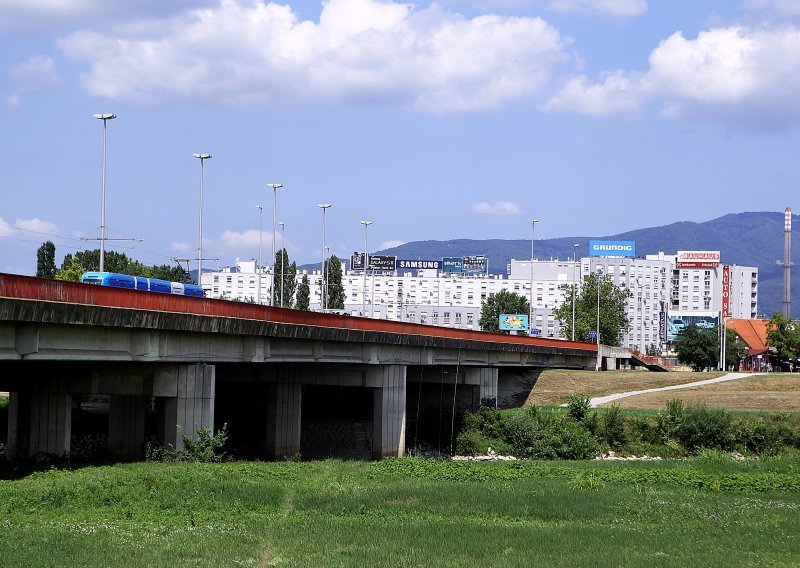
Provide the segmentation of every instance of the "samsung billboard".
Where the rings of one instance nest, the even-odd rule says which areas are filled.
[[[442,260],[423,260],[397,259],[397,270],[410,269],[425,270],[429,269],[442,270]]]
[[[611,257],[635,257],[635,241],[611,241],[591,240],[589,246],[590,252],[590,256]]]

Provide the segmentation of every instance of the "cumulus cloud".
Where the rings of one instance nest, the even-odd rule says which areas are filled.
[[[40,56],[32,56],[23,62],[11,68],[9,72],[13,85],[13,93],[7,97],[6,101],[9,106],[16,106],[21,103],[23,94],[41,90],[51,89],[60,83],[56,70],[54,61],[50,57]]]
[[[187,243],[183,242],[174,242],[170,244],[170,251],[181,254],[185,254],[193,251],[193,247]]]
[[[58,227],[53,223],[36,218],[26,220],[24,219],[17,219],[14,225],[16,228],[28,231],[50,235],[54,235],[59,232]]]
[[[316,101],[396,105],[433,112],[452,112],[489,109],[536,94],[546,85],[556,64],[566,60],[563,37],[541,18],[483,15],[472,18],[446,11],[436,4],[417,10],[413,5],[381,0],[330,0],[324,3],[318,22],[300,19],[290,6],[253,0],[223,0],[215,7],[185,12],[159,27],[104,33],[81,31],[64,38],[59,44],[68,57],[89,63],[91,69],[83,77],[83,84],[90,94],[121,101],[157,104],[187,101],[236,106],[281,105]]]
[[[506,201],[499,201],[494,203],[482,202],[475,203],[471,207],[471,211],[475,213],[497,215],[515,215],[521,212],[518,204]]]
[[[574,13],[589,12],[604,14],[617,17],[628,18],[638,16],[646,12],[647,8],[647,4],[645,0],[551,0],[548,3],[548,8],[555,11]]]
[[[8,237],[13,235],[14,231],[13,227],[2,218],[0,218],[0,237]]]
[[[753,29],[742,27],[715,28],[702,32],[695,39],[688,39],[679,31],[663,41],[650,54],[647,72],[618,71],[608,75],[603,82],[592,84],[584,77],[573,79],[547,103],[546,108],[557,110],[573,110],[588,114],[606,114],[631,110],[648,100],[660,105],[666,115],[694,120],[711,120],[750,128],[771,129],[789,128],[800,122],[800,109],[796,101],[796,94],[800,88],[800,30],[789,26],[778,29]]]
[[[391,240],[383,242],[379,245],[378,250],[384,250],[401,246],[401,245],[405,244],[405,241],[397,240]]]
[[[271,247],[271,233],[265,232],[262,234],[258,229],[252,229],[241,232],[230,230],[226,230],[220,235],[220,240],[223,244],[231,249],[252,248],[258,248],[261,236],[263,235],[263,246],[267,246]]]

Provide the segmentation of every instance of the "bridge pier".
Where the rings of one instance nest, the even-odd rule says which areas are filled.
[[[465,384],[474,385],[478,385],[479,393],[480,406],[497,407],[498,391],[498,369],[489,367],[468,367],[464,369],[465,375]]]
[[[368,369],[368,385],[377,387],[374,394],[373,419],[373,458],[380,459],[386,457],[400,457],[404,456],[405,446],[406,403],[406,383],[407,367],[402,365],[383,365]]]
[[[197,364],[169,365],[158,370],[154,379],[153,395],[166,397],[160,418],[158,436],[165,446],[172,446],[178,450],[184,449],[183,434],[191,438],[197,439],[196,430],[201,427],[208,428],[213,434],[214,420],[214,403],[216,379],[215,365]]]
[[[266,438],[267,438],[267,454],[270,459],[278,460],[298,455],[301,450],[301,422],[302,384],[290,380],[287,368],[281,368],[278,374],[277,382],[269,385],[268,394]]]
[[[133,395],[111,395],[110,399],[109,418],[108,446],[111,453],[117,456],[126,457],[141,458],[144,446],[146,407],[149,397]]]
[[[62,392],[56,387],[44,391],[24,392],[10,392],[8,412],[8,434],[7,455],[12,459],[30,457],[40,453],[60,455],[70,451],[72,400],[72,395]]]

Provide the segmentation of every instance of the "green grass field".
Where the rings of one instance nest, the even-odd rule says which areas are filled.
[[[14,566],[570,566],[798,566],[800,558],[800,456],[795,453],[772,459],[735,462],[722,454],[706,453],[691,460],[652,462],[535,462],[471,463],[413,459],[361,462],[262,463],[186,464],[145,463],[42,472],[0,482],[0,565]]]

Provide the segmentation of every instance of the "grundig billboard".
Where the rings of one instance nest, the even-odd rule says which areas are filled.
[[[635,242],[631,241],[612,241],[590,240],[590,256],[615,257],[635,257]]]
[[[715,268],[719,266],[720,262],[720,251],[677,251],[676,266],[679,268]]]

